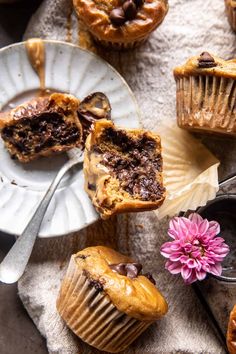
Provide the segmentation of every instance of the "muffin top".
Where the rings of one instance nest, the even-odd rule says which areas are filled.
[[[73,0],[75,9],[78,15],[83,21],[92,33],[101,40],[124,43],[141,39],[156,28],[163,20],[168,10],[168,4],[167,0],[87,0]]]
[[[118,309],[118,310],[143,321],[154,321],[167,313],[168,306],[164,298],[154,285],[154,280],[148,272],[146,275],[141,274],[142,265],[134,262],[131,258],[123,255],[109,248],[101,246],[90,247],[83,250],[72,256],[79,268],[82,268],[85,274],[96,289],[103,291],[109,296],[112,302]]]
[[[235,8],[236,6],[236,0],[225,0],[225,2],[226,4]]]
[[[227,343],[228,349],[231,354],[236,353],[236,305],[235,305],[230,315],[229,324],[228,323],[227,339]]]
[[[180,77],[194,75],[192,76],[203,75],[216,76],[220,77],[231,78],[236,79],[236,59],[228,60],[226,61],[222,59],[207,52],[204,52],[198,56],[195,56],[189,59],[185,64],[174,69],[174,75],[176,78]]]

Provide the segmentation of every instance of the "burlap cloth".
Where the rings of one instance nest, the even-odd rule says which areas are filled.
[[[41,333],[46,337],[49,353],[73,354],[80,353],[98,353],[95,349],[91,348],[75,337],[65,325],[56,312],[55,302],[62,277],[71,254],[86,246],[102,244],[107,245],[133,256],[154,274],[158,285],[167,298],[169,305],[169,314],[151,327],[124,353],[153,353],[157,354],[184,353],[207,353],[218,354],[226,352],[214,332],[201,305],[192,288],[185,286],[179,277],[172,276],[164,270],[164,260],[159,253],[159,247],[166,240],[167,220],[159,222],[153,212],[149,212],[116,217],[106,222],[99,222],[78,233],[55,239],[38,239],[33,254],[25,274],[19,282],[19,293],[24,305]],[[232,58],[236,53],[236,36],[230,29],[224,11],[224,0],[171,0],[169,13],[160,28],[155,31],[146,44],[135,50],[123,53],[99,49],[99,53],[121,72],[134,92],[143,114],[142,122],[145,128],[156,129],[161,121],[175,120],[175,85],[172,72],[174,66],[182,63],[190,56],[207,50],[225,58]],[[84,37],[78,34],[78,22],[74,13],[68,23],[71,12],[70,0],[45,0],[30,22],[25,37],[38,37],[73,41],[75,43],[84,42]],[[206,284],[211,295],[211,301],[215,307],[216,313],[223,331],[225,331],[229,309],[236,300],[235,289],[220,285],[213,280],[206,280]],[[236,167],[236,143],[232,140],[219,140],[215,137],[204,141],[216,154],[222,162],[220,176],[233,172]]]

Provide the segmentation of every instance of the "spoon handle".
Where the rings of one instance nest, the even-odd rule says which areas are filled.
[[[37,236],[43,219],[49,204],[62,178],[69,169],[76,164],[82,162],[82,158],[78,158],[71,159],[66,162],[59,171],[49,187],[45,195],[36,210],[28,224],[23,232],[18,238],[10,250],[5,257],[0,265],[0,281],[10,284],[18,281],[24,272],[29,259]]]

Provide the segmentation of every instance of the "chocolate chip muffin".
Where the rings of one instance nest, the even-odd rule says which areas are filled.
[[[163,20],[168,10],[168,0],[113,0],[109,1],[105,0],[98,1],[94,0],[73,0],[75,9],[79,17],[84,23],[97,42],[105,46],[110,46],[116,49],[123,49],[132,48],[140,44],[147,38],[149,34],[157,28]]]
[[[29,162],[41,156],[48,156],[55,152],[66,151],[74,147],[80,146],[82,141],[82,127],[77,114],[79,103],[78,99],[71,95],[55,93],[49,96],[39,97],[17,107],[8,112],[0,113],[0,133],[5,145],[12,157],[16,158],[21,162]]]
[[[177,122],[180,127],[188,130],[236,136],[236,122],[235,118],[236,100],[236,59],[226,61],[204,51],[200,56],[192,57],[184,65],[174,69],[174,76],[176,81],[177,91],[176,101],[177,107]]]
[[[225,0],[225,4],[226,12],[228,19],[229,22],[233,30],[236,31],[236,0]]]
[[[155,282],[150,273],[142,275],[142,265],[133,261],[132,259],[106,247],[99,246],[87,248],[72,256],[57,299],[57,308],[59,313],[71,330],[84,341],[98,349],[112,353],[120,352],[130,345],[143,331],[155,321],[166,314],[168,308],[165,300],[154,284]]]
[[[104,220],[112,215],[123,212],[135,212],[156,209],[163,203],[165,196],[165,190],[162,179],[162,161],[160,137],[156,134],[138,129],[128,130],[116,128],[111,121],[101,120],[96,122],[92,131],[86,140],[84,160],[85,189],[97,211],[98,211]]]
[[[236,354],[236,304],[231,312],[228,325],[227,338],[227,346],[230,354]]]

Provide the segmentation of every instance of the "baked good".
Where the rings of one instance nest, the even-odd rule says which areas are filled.
[[[236,354],[236,304],[231,312],[228,325],[227,336],[227,346],[230,354]]]
[[[196,56],[191,58],[183,65],[174,69],[174,76],[176,81],[177,91],[176,101],[177,107],[177,122],[180,127],[194,131],[202,131],[210,133],[224,134],[236,136],[236,60],[230,60],[226,61],[210,54],[204,51],[200,56]]]
[[[83,128],[83,141],[85,142],[92,128],[95,121],[102,119],[106,119],[111,120],[111,106],[108,97],[104,93],[100,92],[95,92],[85,97],[80,103],[78,107],[78,113],[79,119]]]
[[[163,203],[165,196],[165,190],[162,179],[162,162],[160,137],[156,134],[139,129],[118,129],[111,121],[105,120],[95,122],[93,130],[86,140],[84,160],[85,189],[91,199],[93,204],[103,219],[105,219],[116,213],[157,209]]]
[[[57,301],[57,308],[59,313],[71,330],[84,341],[100,350],[114,353],[122,351],[138,337],[148,326],[161,317],[166,314],[168,308],[165,300],[152,282],[154,281],[150,274],[142,275],[142,265],[133,261],[132,259],[106,247],[100,246],[87,248],[72,256],[65,276],[62,282],[59,295]]]
[[[0,114],[0,133],[6,147],[12,156],[22,162],[28,162],[42,156],[47,156],[54,152],[66,151],[74,147],[80,146],[82,141],[82,127],[77,114],[79,103],[78,99],[71,95],[58,93],[54,93],[48,96],[36,98],[17,107],[8,112],[4,112]]]
[[[225,0],[225,4],[226,12],[228,19],[229,22],[233,30],[236,31],[236,0]]]
[[[116,49],[125,49],[135,47],[144,41],[149,35],[153,31],[158,27],[163,20],[168,10],[168,0],[113,0],[109,1],[105,0],[98,1],[94,0],[73,0],[75,9],[78,15],[95,39],[98,42],[105,46],[110,46]]]

